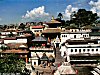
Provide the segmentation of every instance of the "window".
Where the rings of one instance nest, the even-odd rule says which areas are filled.
[[[83,52],[85,52],[85,49],[83,49]]]
[[[81,52],[81,49],[79,49],[79,52]]]
[[[87,36],[88,38],[88,35]]]
[[[77,49],[75,49],[75,52],[77,52]]]
[[[34,62],[34,65],[36,65],[36,62]]]
[[[34,30],[34,32],[39,32],[39,30]]]
[[[94,51],[94,49],[91,50]]]
[[[85,36],[86,38],[86,35]]]
[[[67,38],[67,35],[66,36]]]
[[[87,51],[90,51],[88,48]]]
[[[65,35],[64,36],[65,38]]]
[[[98,49],[95,50],[98,51]]]
[[[73,52],[73,49],[71,49],[71,52]]]
[[[63,35],[62,36],[63,38]]]
[[[76,35],[74,35],[74,38],[76,38]]]

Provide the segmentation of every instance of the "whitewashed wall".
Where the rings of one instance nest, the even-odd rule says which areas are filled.
[[[2,35],[6,35],[10,34],[10,32],[1,32]],[[13,34],[17,34],[17,32],[12,32]]]
[[[65,55],[64,54],[65,51],[67,55],[76,54],[82,54],[86,53],[93,54],[100,54],[100,47],[96,47],[99,45],[91,45],[95,47],[88,48],[88,47],[84,45],[85,46],[80,46],[76,45],[76,47],[72,45],[72,46],[69,47],[61,46],[60,52],[61,50],[61,56]]]
[[[68,48],[67,51],[69,55],[72,54],[82,54],[86,53],[93,54],[100,54],[100,48]]]
[[[89,34],[87,33],[77,33],[79,34],[73,33],[62,33],[60,37],[61,37],[61,43],[62,43],[69,39],[77,39],[78,40],[82,38],[89,38]]]
[[[31,58],[32,62],[32,66],[35,66],[33,65],[38,66],[38,59],[33,58],[32,60]],[[35,61],[36,64],[34,64]]]
[[[90,36],[91,39],[100,39],[100,36]]]
[[[27,43],[27,39],[20,39],[8,40],[5,39],[4,42],[5,44],[12,43]]]
[[[41,32],[43,31],[43,28],[39,29],[41,28],[37,29],[32,29],[32,27],[30,27],[30,29],[34,34],[38,34],[36,33],[40,34],[41,36]],[[38,31],[39,32],[37,32],[37,31]]]

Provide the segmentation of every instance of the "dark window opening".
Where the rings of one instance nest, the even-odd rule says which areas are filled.
[[[75,52],[77,52],[77,49],[75,49]]]
[[[74,35],[74,38],[76,38],[76,35]]]

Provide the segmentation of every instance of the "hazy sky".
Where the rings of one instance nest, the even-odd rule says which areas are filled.
[[[93,11],[94,14],[95,12],[99,14],[97,15],[100,16],[100,0],[91,0],[93,1],[89,0],[0,0],[0,24],[4,24],[17,23],[23,22],[34,21],[49,21],[53,15],[56,19],[58,13],[60,12],[62,13],[65,20],[69,20],[70,18],[70,14],[74,11],[76,11],[81,8],[81,9],[84,8],[84,9]]]

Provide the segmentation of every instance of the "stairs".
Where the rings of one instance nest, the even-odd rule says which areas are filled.
[[[57,48],[56,49],[56,54],[55,63],[58,64],[64,62],[64,59],[61,55],[60,51],[59,50],[61,49]]]

